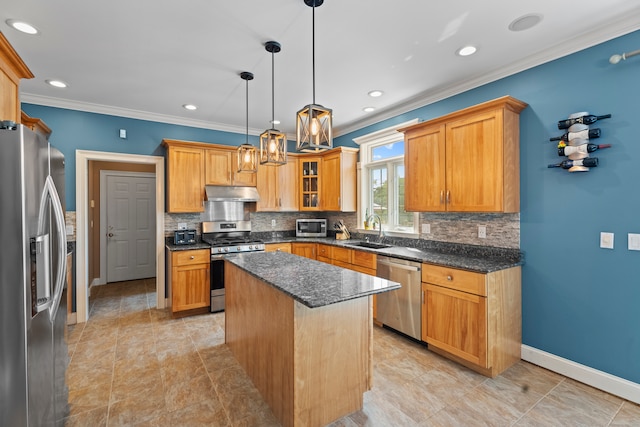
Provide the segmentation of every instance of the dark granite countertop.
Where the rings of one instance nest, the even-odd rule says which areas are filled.
[[[282,252],[252,252],[226,257],[225,260],[239,267],[253,276],[290,296],[301,303],[311,308],[319,307],[400,288],[398,283],[334,266],[321,262]]]
[[[174,244],[174,240],[173,237],[165,237],[165,247],[170,251],[179,251],[190,250],[205,249],[209,249],[212,247],[207,243],[203,242],[199,234],[196,238],[196,243],[179,245]]]
[[[361,247],[356,244],[362,240],[337,240],[333,238],[315,238],[273,237],[260,234],[256,236],[266,243],[320,243],[374,253],[381,255],[444,266],[482,273],[488,273],[522,265],[524,261],[519,251],[514,249],[497,248],[420,240],[415,240],[416,247],[405,246],[407,239],[401,239],[385,238],[384,242],[393,245],[388,248],[378,249]],[[174,245],[172,238],[166,238],[166,248],[171,251],[202,249],[209,249],[210,245],[199,240],[195,244],[185,245]]]
[[[413,261],[429,263],[481,273],[488,273],[518,266],[524,263],[518,250],[503,250],[499,248],[475,247],[468,245],[437,244],[433,247],[417,248],[393,245],[393,242],[387,242],[393,246],[388,248],[376,249],[357,246],[360,240],[339,240],[328,238],[309,238],[282,237],[273,239],[263,239],[265,243],[308,242],[313,242],[354,249],[375,253],[379,255],[405,259]]]

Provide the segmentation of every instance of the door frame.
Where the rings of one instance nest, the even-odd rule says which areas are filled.
[[[100,228],[100,269],[99,284],[107,284],[107,242],[106,238],[107,228],[106,220],[107,216],[106,208],[107,194],[106,195],[107,187],[106,179],[110,176],[131,177],[152,178],[156,178],[155,173],[143,172],[136,172],[109,170],[101,170],[100,173]],[[157,200],[155,202],[157,205]]]
[[[108,161],[127,163],[154,164],[156,181],[156,305],[159,310],[165,308],[165,284],[164,221],[165,187],[164,157],[156,156],[117,153],[81,150],[76,150],[76,270],[76,304],[77,322],[82,323],[87,321],[89,312],[88,291],[88,168],[89,160]]]

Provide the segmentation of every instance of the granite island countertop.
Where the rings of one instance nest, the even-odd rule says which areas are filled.
[[[282,252],[250,252],[226,257],[225,261],[232,263],[248,273],[290,296],[297,301],[311,308],[320,307],[344,301],[401,288],[399,283],[345,269],[317,261]]]

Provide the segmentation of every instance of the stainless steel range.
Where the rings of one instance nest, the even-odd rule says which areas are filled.
[[[224,271],[224,258],[227,256],[232,256],[239,253],[260,251],[264,251],[265,247],[264,243],[260,240],[255,239],[250,236],[251,226],[249,220],[238,220],[234,221],[211,221],[202,223],[202,240],[211,246],[211,268],[210,266],[211,302],[210,311],[213,312],[223,311],[225,306]]]

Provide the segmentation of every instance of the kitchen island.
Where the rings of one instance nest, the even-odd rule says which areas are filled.
[[[281,252],[254,252],[226,258],[225,263],[226,312],[225,329],[226,343],[283,426],[322,426],[362,408],[364,392],[372,387],[372,294],[400,288],[397,283]]]

